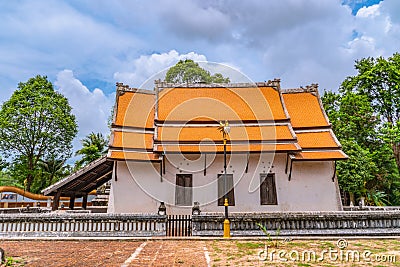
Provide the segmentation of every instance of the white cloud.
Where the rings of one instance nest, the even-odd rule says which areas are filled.
[[[227,62],[257,82],[280,77],[283,87],[293,87],[314,82],[319,83],[321,88],[336,89],[345,77],[354,73],[354,60],[370,56],[389,56],[399,51],[400,33],[400,0],[385,0],[376,5],[360,9],[355,16],[349,7],[341,4],[349,1],[296,0],[246,1],[234,0],[226,1],[196,0],[180,1],[174,0],[141,2],[120,0],[110,1],[98,0],[95,5],[90,1],[66,1],[38,0],[34,1],[2,1],[0,11],[1,22],[0,27],[0,82],[1,88],[0,101],[9,96],[18,83],[38,74],[48,75],[50,80],[55,80],[74,105],[83,136],[93,130],[107,132],[105,122],[114,99],[103,92],[114,92],[114,87],[89,84],[93,80],[109,85],[117,81],[138,87],[154,74],[171,66],[181,59],[188,58],[201,61]],[[93,114],[82,99],[92,99]],[[97,123],[91,115],[105,113]],[[144,85],[151,89],[153,85],[153,77]],[[73,70],[85,86],[70,72],[63,69]],[[103,90],[88,90],[85,85],[90,88],[99,87]],[[223,72],[219,67],[211,70]],[[366,2],[362,0],[356,0],[357,4]]]
[[[360,57],[377,56],[383,56],[387,57],[398,51],[399,53],[400,33],[400,23],[399,16],[397,11],[400,11],[400,1],[396,0],[385,0],[376,5],[360,9],[355,18],[355,28],[360,36],[354,39],[352,46],[358,43],[364,44],[363,48],[366,53],[357,53]]]
[[[122,82],[131,86],[132,87],[139,87],[147,89],[152,89],[154,85],[154,79],[163,79],[165,74],[166,69],[176,64],[179,60],[190,59],[197,61],[205,61],[207,60],[206,56],[202,55],[192,52],[185,54],[179,54],[176,50],[172,50],[167,53],[156,53],[149,55],[143,55],[136,59],[130,62],[126,62],[124,69],[130,71],[122,72],[118,72],[114,73],[114,79],[117,81]]]
[[[74,141],[74,150],[76,151],[81,146],[79,141],[91,132],[100,132],[105,136],[109,136],[109,130],[107,124],[115,99],[115,93],[106,96],[101,89],[97,88],[91,91],[76,78],[71,70],[63,70],[57,74],[57,80],[55,81],[55,85],[58,91],[67,97],[72,108],[72,112],[76,116],[79,129],[79,133],[77,137]]]
[[[369,17],[373,18],[379,15],[380,15],[379,4],[377,4],[367,7],[365,7],[365,6],[359,9],[356,15],[358,17]]]
[[[136,53],[136,49],[141,46],[141,41],[133,35],[127,33],[122,29],[73,8],[68,3],[61,1],[19,1],[14,3],[1,4],[0,13],[2,20],[0,24],[0,32],[2,37],[0,43],[0,73],[10,72],[10,76],[20,80],[25,80],[38,74],[48,75],[52,80],[61,69],[71,69],[92,78],[112,79],[112,74],[121,59],[118,55],[122,55],[123,60],[132,53]]]

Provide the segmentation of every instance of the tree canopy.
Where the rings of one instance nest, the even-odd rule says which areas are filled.
[[[399,127],[400,87],[400,54],[395,54],[387,59],[380,57],[376,59],[372,58],[367,58],[356,61],[355,68],[358,72],[355,76],[347,77],[343,82],[338,93],[326,92],[322,98],[325,109],[335,132],[343,147],[344,152],[349,155],[349,160],[338,162],[337,174],[340,186],[342,190],[358,197],[365,197],[369,204],[381,205],[385,204],[400,205],[400,178],[399,174],[400,166],[400,132]]]
[[[72,152],[72,141],[77,133],[77,126],[75,116],[71,113],[72,109],[67,100],[63,95],[55,91],[51,82],[47,80],[47,76],[38,76],[31,78],[26,82],[18,84],[18,89],[14,92],[9,100],[3,103],[0,112],[0,149],[3,155],[14,160],[14,168],[17,164],[19,172],[23,175],[26,182],[26,189],[30,191],[31,186],[38,171],[40,162],[52,158],[62,161],[70,157]]]
[[[169,69],[166,74],[165,81],[172,83],[200,83],[198,82],[207,83],[229,83],[230,79],[223,76],[222,74],[218,73],[211,75],[210,72],[200,67],[199,64],[189,59],[181,60],[174,66]]]
[[[101,133],[96,133],[92,132],[83,139],[81,140],[82,146],[82,148],[76,152],[76,155],[81,155],[82,157],[81,159],[76,162],[75,167],[77,169],[101,157],[107,153],[107,141]]]
[[[356,61],[355,68],[359,73],[354,76],[346,78],[340,89],[342,93],[351,92],[355,92],[367,97],[376,115],[380,117],[380,123],[381,133],[384,137],[386,142],[390,143],[392,147],[398,168],[400,170],[400,54],[396,52],[393,56],[386,59],[382,57],[374,58],[370,57]]]

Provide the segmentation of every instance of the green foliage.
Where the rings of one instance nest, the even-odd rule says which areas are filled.
[[[400,177],[399,173],[400,165],[400,124],[399,120],[400,102],[400,54],[395,54],[387,60],[381,57],[376,59],[368,58],[356,61],[355,67],[358,72],[355,76],[346,78],[343,82],[338,93],[326,92],[322,98],[325,110],[331,122],[336,135],[343,146],[343,150],[350,158],[346,161],[338,162],[337,169],[337,175],[341,189],[359,197],[365,197],[368,204],[373,205],[400,205]]]
[[[29,79],[26,83],[19,83],[18,88],[13,94],[9,100],[3,103],[0,112],[0,149],[3,155],[10,157],[16,161],[14,168],[15,171],[24,176],[27,191],[30,191],[31,186],[38,172],[38,165],[40,161],[54,155],[61,159],[65,159],[71,156],[72,141],[77,132],[77,126],[75,118],[71,113],[71,108],[66,98],[62,95],[54,90],[52,83],[48,81],[46,77],[38,75],[34,78]]]
[[[81,155],[82,159],[76,162],[75,165],[75,169],[78,169],[91,162],[103,156],[107,153],[107,141],[101,133],[97,133],[97,134],[93,132],[88,135],[82,140],[81,139],[82,147],[82,148],[76,152],[76,155]]]
[[[271,236],[271,235],[268,231],[266,227],[260,223],[256,223],[256,224],[267,237],[268,238],[268,242],[272,244],[275,248],[278,248],[279,244],[278,239],[276,239],[274,240]],[[280,234],[280,229],[279,227],[276,231],[276,236],[277,238]]]
[[[343,149],[350,158],[346,161],[341,161],[337,163],[337,175],[339,183],[341,189],[349,192],[358,194],[363,196],[366,194],[367,190],[366,186],[368,182],[373,181],[377,172],[377,167],[374,161],[372,155],[368,149],[363,149],[356,141],[352,140],[343,140],[342,143]]]
[[[342,94],[338,94],[331,92],[325,92],[322,98],[325,110],[329,118],[332,123],[333,129],[337,137],[341,140],[349,140],[351,139],[366,146],[373,142],[377,139],[375,129],[379,122],[379,118],[375,116],[372,108],[368,99],[365,95],[349,92]]]
[[[23,266],[25,265],[22,259],[14,259],[14,258],[10,256],[5,259],[4,267],[5,266]]]
[[[340,90],[342,92],[356,92],[366,96],[370,102],[375,113],[381,117],[381,126],[387,129],[384,141],[392,145],[393,153],[399,170],[400,168],[400,136],[398,127],[400,116],[400,54],[396,52],[393,56],[386,59],[382,57],[374,58],[366,58],[356,61],[355,67],[359,74],[346,78],[342,84]]]
[[[396,52],[393,56],[386,59],[382,57],[376,58],[366,58],[356,61],[355,68],[359,73],[355,76],[349,77],[342,83],[341,90],[342,92],[353,91],[365,94],[369,99],[375,111],[381,115],[382,115],[385,121],[393,124],[399,121],[400,115],[400,54]]]
[[[10,171],[8,169],[0,171],[0,186],[13,186],[21,188],[24,188],[24,186],[15,176],[11,175]]]
[[[187,59],[185,60],[181,60],[174,66],[170,68],[166,74],[165,81],[172,83],[197,83],[201,82],[206,83],[229,83],[231,79],[223,77],[223,75],[219,73],[212,75],[206,70],[200,67],[198,63],[195,63],[193,60]]]

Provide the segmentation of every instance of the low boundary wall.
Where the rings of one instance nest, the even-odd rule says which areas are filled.
[[[166,236],[166,216],[161,216],[153,214],[143,214],[139,215],[135,214],[89,214],[48,213],[44,214],[4,214],[0,215],[0,237],[127,237]]]
[[[268,213],[231,213],[229,216],[232,236],[265,236],[258,224],[263,225],[271,236],[311,236],[315,235],[332,236],[338,236],[361,235],[369,236],[378,235],[383,236],[400,235],[400,211],[341,211],[339,212],[288,212],[284,213],[280,212]],[[210,213],[193,216],[193,236],[223,236],[223,224],[224,218],[222,214],[214,214]]]
[[[339,212],[299,212],[243,213],[230,213],[231,231],[231,236],[265,236],[258,224],[265,226],[271,236],[348,236],[352,235],[375,236],[400,236],[400,211],[341,211]],[[154,214],[102,214],[80,213],[76,214],[70,213],[39,213],[37,214],[0,214],[0,237],[88,237],[139,237],[166,236],[166,228],[168,217]],[[224,217],[223,213],[203,213],[199,215],[192,215],[192,236],[208,236],[221,237],[223,233],[223,225]]]

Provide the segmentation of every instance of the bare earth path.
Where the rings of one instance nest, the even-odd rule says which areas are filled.
[[[128,264],[125,266],[192,266],[207,267],[207,264],[204,252],[205,242],[203,241],[152,241],[142,242],[146,244],[139,255]]]
[[[207,266],[204,250],[205,245],[205,241],[169,241],[165,240],[155,241],[85,241],[0,241],[0,247],[4,249],[7,257],[12,256],[15,266],[120,266]]]
[[[198,266],[202,267],[215,266],[308,266],[312,267],[327,266],[400,266],[400,238],[388,238],[328,239],[322,238],[318,239],[288,240],[281,239],[271,240],[265,239],[196,239],[160,239],[138,240],[70,240],[66,241],[56,240],[44,240],[40,241],[24,240],[15,241],[7,240],[0,240],[0,246],[5,252],[11,266],[119,266]],[[311,252],[315,252],[314,257],[311,257]]]
[[[100,266],[121,266],[124,262],[135,250],[140,244],[140,242],[114,241],[1,241],[0,247],[4,249],[7,257],[10,256],[17,260],[19,259],[26,262],[25,266]]]

